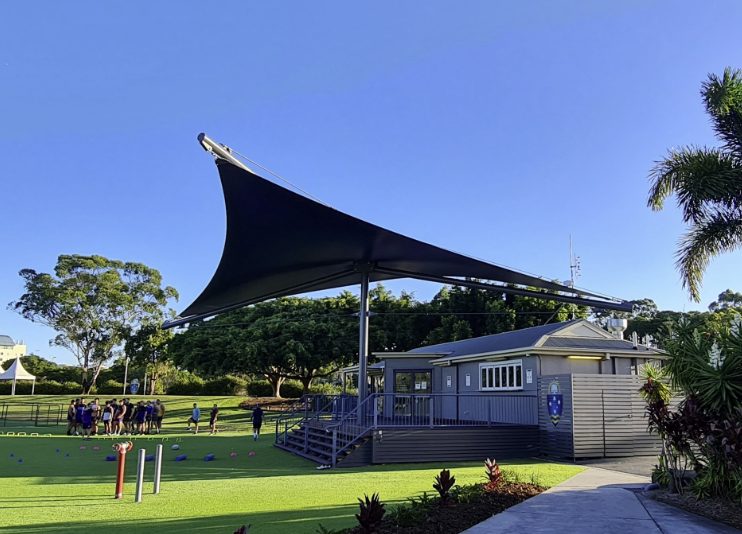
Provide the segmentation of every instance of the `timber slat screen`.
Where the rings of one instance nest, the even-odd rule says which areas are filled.
[[[61,404],[47,403],[18,403],[0,402],[0,425],[4,427],[13,426],[57,426],[66,420],[66,406]]]
[[[657,455],[660,448],[659,440],[648,432],[644,402],[639,393],[642,382],[640,376],[628,375],[567,374],[542,377],[540,381],[539,423],[542,451],[548,455],[569,458],[601,458]],[[555,425],[550,415],[547,404],[547,394],[554,383],[558,384],[563,403],[562,412]]]
[[[573,375],[574,433],[574,457],[622,457],[638,455],[653,455],[659,451],[659,441],[648,433],[643,401],[639,392],[642,383],[640,377],[633,375]]]

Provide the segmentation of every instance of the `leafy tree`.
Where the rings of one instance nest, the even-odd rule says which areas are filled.
[[[139,329],[127,338],[125,344],[125,353],[135,365],[141,365],[145,367],[146,372],[150,379],[148,383],[150,390],[150,394],[155,394],[158,382],[161,376],[169,370],[169,344],[174,335],[172,330],[163,330],[160,326],[160,320],[156,323],[143,324]]]
[[[22,269],[19,274],[24,279],[25,293],[9,306],[27,319],[53,328],[58,333],[49,343],[66,348],[75,356],[82,372],[83,393],[87,393],[94,384],[104,364],[119,352],[128,337],[139,325],[151,322],[153,317],[158,317],[170,299],[177,299],[177,292],[171,286],[163,287],[160,272],[142,264],[108,259],[102,256],[60,255],[53,274],[40,273],[32,269]]]
[[[431,330],[425,341],[425,344],[435,345],[440,343],[456,341],[472,337],[472,332],[470,323],[464,320],[456,318],[455,316],[450,315],[442,317],[441,321],[441,325]]]
[[[742,308],[742,293],[732,291],[731,289],[727,289],[718,296],[716,301],[711,303],[708,308],[711,312],[729,308]]]
[[[676,262],[684,286],[695,301],[699,301],[702,276],[709,262],[714,256],[737,249],[742,245],[742,71],[727,68],[721,77],[711,73],[703,84],[701,93],[715,132],[722,144],[720,148],[707,148],[687,147],[671,150],[666,158],[656,164],[650,175],[652,182],[648,202],[649,207],[656,211],[664,208],[664,202],[670,195],[675,195],[685,223],[691,227],[681,239]]]
[[[352,295],[343,293],[338,297],[314,300],[303,298],[281,298],[234,311],[205,322],[192,325],[187,332],[176,335],[172,345],[173,360],[178,365],[211,375],[230,373],[263,376],[270,382],[275,396],[280,396],[281,386],[286,379],[298,379],[307,391],[315,378],[330,375],[357,357],[357,324],[352,315],[355,306],[349,309],[347,304],[357,304]]]

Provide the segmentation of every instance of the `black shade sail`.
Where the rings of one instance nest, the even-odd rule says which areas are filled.
[[[372,282],[406,277],[464,286],[479,287],[610,309],[631,310],[629,303],[579,290],[449,251],[382,228],[351,216],[291,191],[222,159],[217,158],[227,211],[227,233],[222,258],[212,280],[196,300],[182,312],[181,316],[165,325],[171,327],[272,298],[359,284],[366,272]]]

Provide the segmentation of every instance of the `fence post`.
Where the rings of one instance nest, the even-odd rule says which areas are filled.
[[[434,428],[434,407],[433,398],[431,395],[429,398],[428,396],[429,408],[429,424],[430,428]]]
[[[378,403],[376,399],[374,399],[373,404],[373,423],[374,429],[376,429],[378,424]]]
[[[337,462],[337,429],[333,428],[332,443],[332,455],[331,457],[332,461],[332,465],[334,468]]]
[[[304,425],[304,452],[308,452],[308,429],[309,425],[305,420],[303,427]]]
[[[284,443],[284,445],[287,445],[287,438],[288,426],[288,422],[285,422],[284,425],[285,426],[283,439]]]
[[[38,422],[39,418],[40,405],[38,404],[35,405],[36,410],[35,419],[35,426],[37,427],[39,426]]]

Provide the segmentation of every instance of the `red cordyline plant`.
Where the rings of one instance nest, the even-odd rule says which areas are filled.
[[[495,459],[489,459],[489,458],[485,460],[485,474],[488,480],[484,487],[488,491],[492,491],[498,488],[502,481],[502,474],[500,468]]]
[[[439,493],[441,506],[449,503],[450,499],[450,491],[455,484],[456,478],[449,473],[451,472],[447,469],[443,469],[435,478],[435,482],[432,487]]]
[[[385,513],[385,505],[380,501],[380,497],[378,493],[374,493],[370,498],[364,493],[364,499],[358,499],[360,508],[359,513],[355,515],[361,528],[361,532],[365,534],[370,534],[376,532],[381,523]]]

